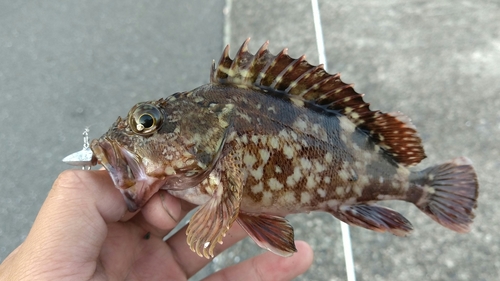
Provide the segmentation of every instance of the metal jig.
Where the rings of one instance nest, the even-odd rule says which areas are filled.
[[[75,166],[81,166],[83,170],[90,170],[93,165],[94,167],[95,163],[92,163],[93,153],[89,146],[89,141],[88,137],[89,129],[90,128],[86,127],[83,133],[83,141],[84,139],[83,149],[77,152],[71,154],[62,159],[63,162],[70,165]]]

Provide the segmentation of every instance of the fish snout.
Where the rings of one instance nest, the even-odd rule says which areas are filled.
[[[112,140],[105,138],[95,139],[91,142],[90,147],[98,161],[109,173],[116,187],[121,190],[125,190],[136,184],[135,177],[129,166],[127,159],[124,156],[122,152],[123,150],[118,143]]]
[[[146,175],[144,166],[140,157],[127,149],[117,141],[105,137],[93,140],[90,147],[98,161],[109,173],[114,184],[122,194],[130,212],[138,211],[151,197],[155,193],[164,185],[165,180]]]

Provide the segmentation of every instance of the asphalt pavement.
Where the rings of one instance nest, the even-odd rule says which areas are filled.
[[[201,1],[95,1],[0,1],[0,119],[3,125],[0,137],[0,179],[0,261],[24,240],[54,180],[61,171],[68,168],[60,159],[82,147],[82,130],[90,125],[90,138],[99,137],[119,115],[124,116],[131,106],[140,101],[157,99],[179,91],[188,90],[207,82],[212,59],[218,59],[225,42],[231,42],[231,56],[247,37],[251,37],[250,51],[255,52],[267,39],[274,54],[287,47],[291,56],[296,57],[305,54],[311,63],[318,64],[318,57],[310,2],[301,0],[277,1]],[[500,169],[500,81],[500,2],[484,0],[472,1],[381,1],[322,1],[320,5],[328,68],[332,72],[341,72],[343,81],[354,84],[373,108],[388,112],[401,111],[410,117],[420,133],[428,158],[417,166],[417,170],[463,155],[472,159],[478,175],[480,188],[476,218],[470,234],[458,234],[440,226],[413,206],[402,201],[383,204],[400,212],[412,222],[415,229],[411,236],[403,238],[352,227],[351,231],[357,280],[496,280],[500,274],[500,207],[495,177]],[[297,280],[346,280],[339,222],[328,214],[313,213],[289,216],[298,238],[311,244],[315,252],[314,264],[310,270]],[[222,254],[192,279],[199,280],[209,273],[263,252],[248,238]]]

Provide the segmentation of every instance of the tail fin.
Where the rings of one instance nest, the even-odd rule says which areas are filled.
[[[476,207],[476,201],[478,194],[478,184],[477,177],[471,162],[467,157],[460,157],[451,160],[443,164],[428,168],[420,173],[420,179],[416,181],[423,188],[423,194],[414,204],[421,210],[433,219],[442,225],[454,231],[461,233],[469,232],[474,216],[473,211]]]

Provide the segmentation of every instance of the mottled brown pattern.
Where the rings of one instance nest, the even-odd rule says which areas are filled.
[[[375,205],[377,201],[398,199],[413,203],[437,222],[455,231],[466,232],[473,219],[478,187],[476,176],[469,159],[461,157],[416,173],[406,168],[421,161],[425,155],[415,128],[404,115],[370,110],[361,95],[340,80],[340,76],[327,74],[321,67],[308,64],[303,57],[294,60],[284,51],[274,56],[267,51],[267,42],[254,56],[247,51],[247,41],[238,52],[234,60],[230,59],[226,48],[218,64],[212,67],[211,83],[188,92],[178,93],[167,98],[134,106],[126,119],[119,118],[103,137],[92,142],[92,148],[97,158],[110,173],[115,183],[124,195],[131,210],[139,209],[159,188],[167,190],[173,195],[201,206],[192,219],[187,231],[189,244],[192,250],[204,257],[212,256],[215,244],[220,243],[233,221],[238,222],[260,246],[286,257],[295,251],[292,228],[283,217],[290,213],[325,211],[350,224],[381,232],[404,236],[412,230],[410,222],[393,210]]]

